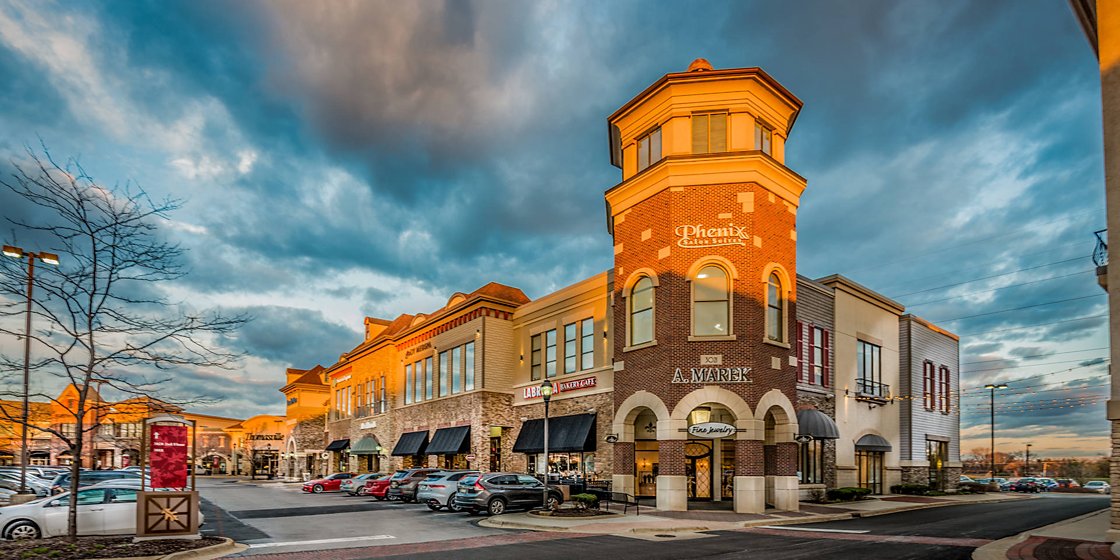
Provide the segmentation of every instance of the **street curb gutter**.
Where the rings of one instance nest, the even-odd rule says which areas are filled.
[[[192,550],[176,552],[160,557],[160,560],[208,560],[221,557],[248,549],[247,545],[237,543],[229,538],[224,538],[224,542],[207,547]]]

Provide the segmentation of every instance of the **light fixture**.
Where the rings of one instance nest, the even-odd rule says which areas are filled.
[[[545,403],[548,403],[554,391],[553,385],[550,380],[546,379],[542,383],[540,387],[540,392],[543,399]]]
[[[619,438],[617,434],[609,434],[605,437],[605,441],[612,444],[617,442]]]
[[[4,245],[2,251],[4,255],[9,257],[16,258],[22,258],[23,254],[24,254],[22,249],[12,246],[8,245]]]
[[[704,406],[695,408],[692,412],[692,424],[701,424],[709,422],[711,418],[711,408],[706,406]]]
[[[57,254],[43,252],[39,252],[39,259],[44,263],[57,266],[59,263],[59,258]]]

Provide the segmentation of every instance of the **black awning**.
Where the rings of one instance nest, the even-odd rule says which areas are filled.
[[[331,452],[340,452],[345,449],[349,447],[350,439],[340,439],[333,441],[327,446],[325,450]]]
[[[470,425],[447,428],[441,428],[436,430],[431,440],[426,449],[425,454],[432,455],[439,455],[446,454],[451,455],[463,453],[468,453],[470,450],[470,442],[469,438],[470,430]]]
[[[838,427],[832,418],[820,411],[815,409],[806,409],[797,411],[798,431],[798,435],[806,435],[818,440],[825,439],[839,439],[839,434]]]
[[[596,450],[596,437],[595,433],[596,415],[592,413],[557,417],[549,419],[549,452],[571,452],[592,451]],[[544,419],[534,419],[524,422],[513,448],[514,453],[542,453],[544,449]]]
[[[888,452],[892,451],[892,446],[887,440],[880,436],[872,434],[867,434],[862,437],[856,442],[855,446],[856,450],[882,452]]]
[[[416,431],[402,434],[398,440],[391,454],[393,456],[406,456],[419,455],[423,454],[428,442],[428,431]]]

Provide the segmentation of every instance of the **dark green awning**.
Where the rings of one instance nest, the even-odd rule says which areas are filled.
[[[382,448],[378,440],[373,435],[366,435],[351,447],[350,454],[353,455],[378,455]]]
[[[549,452],[571,452],[594,451],[596,447],[595,427],[596,421],[596,415],[592,413],[557,417],[549,419]],[[542,453],[544,449],[544,419],[534,419],[524,422],[517,439],[514,444],[513,451],[517,453]]]
[[[423,454],[428,442],[428,431],[418,431],[401,434],[391,454],[394,456],[406,456],[419,455]]]
[[[461,426],[437,429],[426,449],[425,453],[429,455],[439,455],[446,454],[451,455],[470,452],[470,442],[469,438],[470,430],[470,425],[467,426]]]

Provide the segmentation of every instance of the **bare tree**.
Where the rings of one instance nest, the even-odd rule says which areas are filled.
[[[94,420],[107,405],[98,395],[105,387],[127,396],[156,396],[178,371],[194,368],[231,368],[240,355],[221,349],[218,341],[244,324],[246,317],[193,312],[186,306],[169,302],[163,286],[186,274],[180,262],[183,249],[161,237],[158,224],[181,205],[175,199],[154,200],[134,184],[109,188],[96,183],[74,159],[59,165],[44,147],[42,155],[29,148],[27,162],[12,162],[16,169],[10,180],[0,179],[0,183],[25,201],[38,218],[8,218],[15,230],[34,239],[41,249],[59,253],[61,262],[59,267],[45,267],[34,277],[33,332],[29,333],[39,355],[29,366],[40,375],[53,375],[76,389],[64,403],[44,390],[29,395],[34,400],[54,401],[74,423],[63,431],[62,424],[30,425],[29,429],[48,432],[66,443],[71,455],[69,538],[77,535],[76,503],[81,460],[88,435],[99,427]],[[23,337],[22,323],[11,319],[24,315],[26,274],[19,259],[0,259],[0,334]],[[17,370],[22,377],[23,357],[0,356],[0,370],[9,382]],[[177,405],[214,401],[198,396],[178,398],[160,395],[160,401]],[[22,383],[19,389],[4,390],[0,395],[22,397]]]

